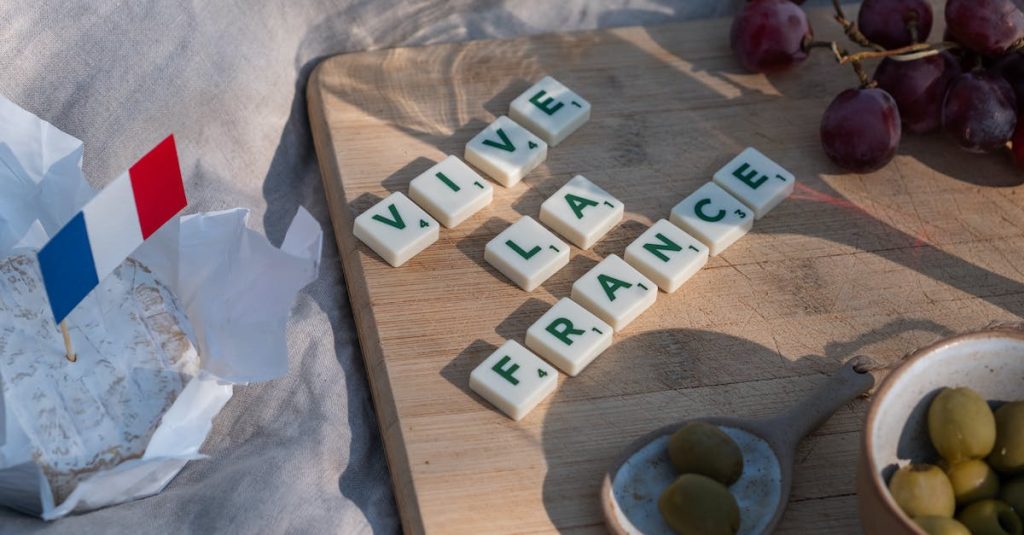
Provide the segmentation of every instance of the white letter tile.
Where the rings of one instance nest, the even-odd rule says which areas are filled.
[[[470,388],[515,421],[520,420],[556,389],[558,373],[556,369],[516,342],[509,340],[482,362],[470,375]]]
[[[465,149],[465,160],[480,169],[505,187],[512,187],[547,158],[547,144],[529,131],[505,116],[501,116],[468,142]]]
[[[750,209],[713,182],[709,182],[687,197],[671,210],[670,221],[708,246],[712,256],[718,255],[748,232],[753,226],[754,215]]]
[[[753,148],[748,148],[713,175],[714,182],[752,209],[756,219],[760,219],[792,193],[795,185],[795,176]]]
[[[568,245],[536,221],[528,216],[522,218],[500,233],[485,246],[485,260],[525,291],[532,291],[569,262],[570,253]]]
[[[623,219],[624,205],[604,190],[581,175],[577,175],[542,204],[539,219],[581,249],[589,249],[617,224]]]
[[[656,302],[658,290],[655,284],[619,257],[615,255],[610,255],[575,282],[572,287],[571,294],[572,301],[578,302],[619,332]]]
[[[394,267],[400,266],[438,240],[439,234],[439,225],[432,217],[400,192],[395,192],[357,217],[354,222],[353,234]]]
[[[562,298],[527,330],[525,345],[569,375],[576,376],[612,343],[612,327],[569,298]]]
[[[589,120],[591,109],[590,103],[550,76],[546,76],[512,102],[510,108],[510,117],[534,132],[551,146],[556,146]]]
[[[657,222],[626,248],[624,260],[653,281],[666,293],[672,293],[701,269],[708,262],[709,250],[707,246],[663,218]]]
[[[409,196],[447,228],[453,228],[490,203],[493,197],[493,186],[455,156],[448,157],[411,181],[409,191]]]

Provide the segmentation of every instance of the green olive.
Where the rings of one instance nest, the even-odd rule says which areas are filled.
[[[733,535],[738,531],[740,523],[740,512],[737,502],[726,487],[713,479],[697,474],[683,474],[663,492],[658,502],[658,508],[666,522],[673,530],[682,535]]]
[[[1020,476],[1003,483],[1001,488],[1000,499],[1010,505],[1020,516],[1024,517],[1024,476]]]
[[[1017,474],[1024,473],[1024,401],[1005,403],[995,412],[995,417],[997,432],[995,446],[988,460],[991,466],[999,472],[1009,474]]]
[[[930,535],[971,535],[971,532],[961,523],[951,518],[935,516],[914,517],[914,522]]]
[[[961,506],[984,499],[993,499],[997,497],[999,492],[999,479],[995,472],[983,460],[969,460],[952,465],[946,469],[946,473],[952,485],[957,504]]]
[[[964,460],[984,458],[990,453],[995,442],[996,432],[995,420],[992,412],[986,401],[970,388],[944,388],[931,402],[927,414],[928,430],[932,444],[943,458],[950,463],[956,463]]]
[[[668,452],[672,463],[680,473],[695,473],[705,475],[727,486],[739,479],[743,469],[743,460],[742,453],[736,442],[718,427],[703,421],[694,421],[686,424],[671,436],[668,448]]]
[[[961,511],[957,518],[962,523],[970,530],[973,535],[1021,535],[1024,530],[1021,519],[1010,506],[999,500],[983,500],[971,504]]]
[[[890,491],[894,499],[906,514],[911,517],[928,516],[935,516],[952,517],[955,509],[955,500],[953,488],[945,473],[938,466],[923,464],[905,466],[892,475],[889,485]]]

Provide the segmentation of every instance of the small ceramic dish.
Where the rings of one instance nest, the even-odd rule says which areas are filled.
[[[870,535],[925,535],[898,506],[889,493],[887,483],[890,476],[897,468],[910,462],[934,462],[939,458],[929,440],[926,424],[927,408],[934,397],[942,387],[971,387],[988,401],[1008,401],[1024,399],[1024,332],[1020,325],[1003,325],[948,338],[917,350],[889,375],[875,395],[868,413],[861,441],[857,482],[858,499],[863,529]]]

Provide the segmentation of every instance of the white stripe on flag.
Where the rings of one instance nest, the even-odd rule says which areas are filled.
[[[124,173],[105,188],[84,207],[83,213],[98,277],[101,281],[119,266],[123,260],[142,244],[143,240],[129,173]]]

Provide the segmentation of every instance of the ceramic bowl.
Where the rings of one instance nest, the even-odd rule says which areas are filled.
[[[888,479],[897,467],[912,462],[933,462],[939,458],[929,441],[926,426],[926,412],[931,401],[942,387],[971,387],[988,401],[1008,401],[1024,399],[1024,332],[1019,325],[994,327],[945,339],[916,351],[888,376],[875,395],[868,413],[860,449],[857,483],[858,497],[861,519],[865,532],[871,535],[926,535],[900,509],[889,493],[887,486]]]

